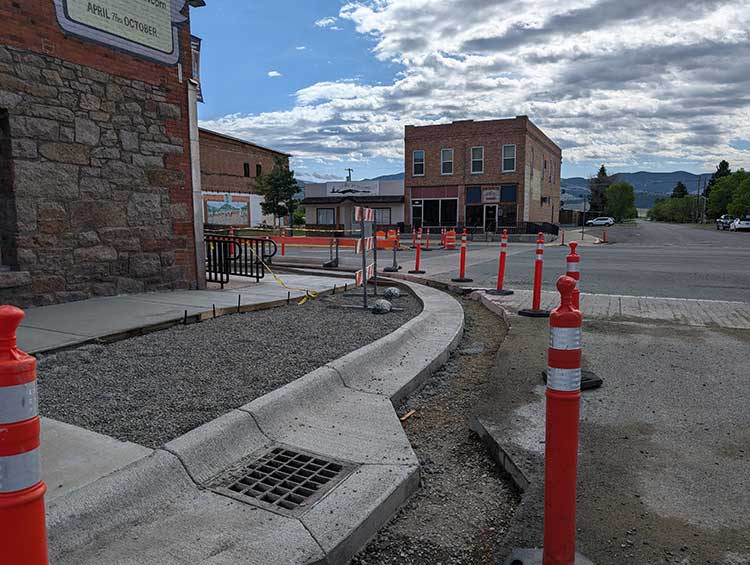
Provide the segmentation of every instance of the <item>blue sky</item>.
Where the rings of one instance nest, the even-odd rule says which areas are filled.
[[[200,108],[201,125],[292,153],[297,176],[308,179],[342,178],[350,165],[356,179],[403,171],[402,144],[403,126],[408,123],[434,123],[466,118],[485,119],[526,114],[564,149],[563,176],[588,176],[604,162],[610,171],[711,171],[721,158],[727,158],[734,168],[750,165],[750,76],[744,71],[750,64],[750,0],[696,0],[694,9],[685,11],[681,0],[573,0],[566,2],[539,0],[360,0],[284,0],[252,2],[245,0],[208,0],[207,6],[193,11],[192,32],[203,39],[202,79],[206,102]],[[701,29],[701,34],[678,34],[675,29]]]

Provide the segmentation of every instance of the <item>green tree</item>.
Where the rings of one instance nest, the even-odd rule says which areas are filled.
[[[256,182],[256,193],[263,196],[264,200],[261,204],[263,212],[274,216],[274,224],[277,224],[278,218],[293,214],[297,203],[294,196],[299,192],[299,187],[294,177],[294,171],[288,169],[288,165],[283,158],[277,157],[273,168],[271,172],[258,178]]]
[[[716,172],[712,175],[706,188],[704,192],[704,197],[709,198],[711,192],[715,186],[717,181],[723,178],[730,176],[732,173],[729,164],[726,160],[722,160],[717,167]]]
[[[750,176],[742,170],[732,176],[738,177],[737,183],[732,192],[732,198],[727,208],[728,212],[735,216],[742,216],[750,214]]]
[[[637,217],[637,211],[635,207],[635,196],[633,186],[626,182],[620,181],[612,184],[607,188],[605,193],[606,209],[607,215],[612,216],[618,222],[624,219]]]
[[[688,192],[687,188],[682,181],[678,181],[673,190],[671,197],[674,198],[683,198],[688,196]]]
[[[591,195],[590,199],[591,211],[595,213],[603,213],[606,209],[606,190],[613,182],[613,178],[608,175],[605,166],[601,165],[600,169],[595,177],[591,177],[588,182],[589,190]]]
[[[693,221],[698,204],[698,198],[695,196],[688,196],[681,198],[665,198],[657,200],[653,207],[649,210],[648,215],[649,218],[656,221],[682,223],[687,223]]]

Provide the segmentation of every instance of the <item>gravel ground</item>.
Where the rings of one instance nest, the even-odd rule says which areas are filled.
[[[404,310],[380,316],[362,310],[339,307],[344,304],[362,303],[351,296],[322,297],[304,304],[223,317],[196,324],[180,326],[107,345],[91,345],[39,358],[40,414],[114,437],[152,447],[157,447],[229,411],[282,386],[327,363],[392,332],[421,311],[421,305],[414,295],[402,291],[402,297],[394,301],[394,306]]]
[[[497,351],[506,333],[502,321],[476,302],[467,300],[463,302],[466,315],[466,332],[459,349],[442,370],[436,373],[422,390],[408,399],[399,409],[399,415],[417,411],[402,424],[422,466],[422,488],[354,559],[353,565],[412,565],[491,564],[494,546],[505,533],[520,498],[510,481],[496,467],[480,441],[469,429],[469,419],[483,389],[482,385],[491,374]]]

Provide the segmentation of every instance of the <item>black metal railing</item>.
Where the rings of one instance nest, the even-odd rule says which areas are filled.
[[[263,262],[269,262],[277,251],[277,245],[273,240],[264,238],[254,238],[215,234],[205,234],[206,256],[206,281],[220,283],[222,288],[228,282],[230,276],[252,277],[258,281],[265,276],[265,268]]]

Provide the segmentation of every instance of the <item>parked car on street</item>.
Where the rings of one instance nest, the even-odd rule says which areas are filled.
[[[737,218],[733,220],[729,227],[730,231],[742,231],[746,230],[750,231],[750,215],[746,214]]]
[[[610,217],[598,217],[587,221],[584,223],[588,226],[612,226],[615,222],[614,218]]]
[[[730,228],[730,224],[734,221],[735,217],[728,214],[724,214],[715,220],[717,230],[727,230]]]

